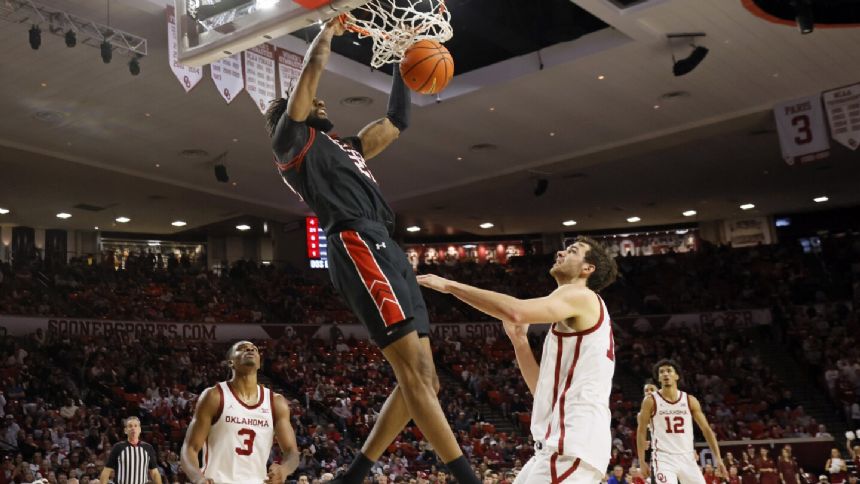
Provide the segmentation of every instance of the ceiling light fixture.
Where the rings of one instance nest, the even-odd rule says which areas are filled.
[[[598,78],[600,80],[602,80],[606,77],[603,75],[599,75]]]
[[[830,199],[826,196],[820,196],[813,199],[814,202],[819,203],[827,202]]]
[[[494,224],[490,222],[480,223],[479,227],[483,229],[489,229],[494,227]]]
[[[4,215],[10,213],[10,210],[5,208],[0,208],[0,215]]]
[[[64,212],[61,212],[57,214],[56,213],[56,217],[62,219],[67,219],[72,217],[72,215],[68,213]]]
[[[180,220],[176,220],[171,223],[172,226],[177,227],[182,227],[187,225],[188,224],[184,221]]]
[[[236,226],[236,229],[240,231],[247,231],[251,229],[251,228],[249,225],[245,224],[241,224]]]
[[[421,228],[417,226],[410,226],[405,229],[409,232],[417,232],[421,230]]]
[[[709,52],[707,48],[700,46],[696,46],[695,41],[696,37],[704,37],[706,33],[675,33],[666,35],[671,42],[674,39],[691,39],[690,47],[695,47],[691,54],[685,58],[676,61],[674,51],[672,55],[673,63],[673,74],[677,77],[683,76],[693,71],[699,65]]]
[[[123,216],[120,216],[115,219],[116,222],[121,223],[127,223],[131,221],[131,219],[127,217]]]
[[[563,222],[562,221],[562,225],[568,227],[576,225],[578,223],[574,220],[568,220]]]
[[[628,223],[635,223],[641,221],[641,218],[637,216],[633,216],[626,219]]]
[[[688,217],[694,216],[697,215],[697,211],[693,210],[687,210],[682,213],[683,216]]]
[[[739,208],[743,210],[749,210],[755,208],[755,205],[751,203],[747,203],[745,204],[741,204]]]
[[[108,64],[112,61],[112,46],[110,42],[105,38],[100,44],[101,57],[103,61],[103,63]]]
[[[96,226],[95,225],[94,230],[99,230],[99,228],[100,227]]]

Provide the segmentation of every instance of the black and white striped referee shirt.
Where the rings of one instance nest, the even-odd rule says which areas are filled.
[[[150,470],[157,468],[157,459],[154,448],[150,444],[140,441],[135,445],[126,440],[114,445],[109,456],[106,466],[114,470],[114,483],[119,484],[147,484],[150,479]]]

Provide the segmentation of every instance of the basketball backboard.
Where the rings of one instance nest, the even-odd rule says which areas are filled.
[[[178,61],[185,65],[199,67],[314,24],[321,22],[369,2],[367,0],[175,0],[178,47]]]

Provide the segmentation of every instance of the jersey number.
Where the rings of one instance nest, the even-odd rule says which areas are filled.
[[[670,433],[681,434],[685,433],[684,430],[684,418],[680,416],[670,417],[666,415],[666,433]]]
[[[614,338],[612,330],[610,329],[610,333],[609,347],[606,354],[609,360],[614,361],[615,357],[615,351]]]
[[[795,136],[794,140],[796,144],[801,145],[810,143],[813,139],[812,132],[810,128],[811,123],[808,115],[799,115],[792,118],[791,123],[797,130],[798,136]]]
[[[256,433],[253,429],[243,428],[238,431],[238,435],[247,437],[243,442],[244,447],[238,447],[234,449],[238,455],[247,456],[253,454],[253,446],[256,435]]]

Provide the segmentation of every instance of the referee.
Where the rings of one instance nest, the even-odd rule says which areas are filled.
[[[149,444],[139,440],[141,429],[140,420],[133,416],[126,419],[124,423],[124,431],[129,440],[115,444],[111,450],[108,460],[99,478],[100,484],[108,484],[112,472],[116,472],[115,484],[147,484],[151,476],[151,481],[156,484],[162,484],[161,476],[157,468],[157,458],[153,447]]]

